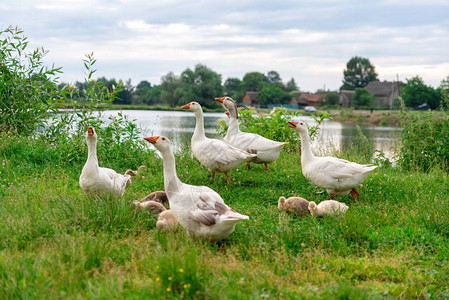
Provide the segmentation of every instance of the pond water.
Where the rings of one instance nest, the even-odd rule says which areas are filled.
[[[194,131],[195,123],[195,117],[193,112],[185,111],[161,111],[139,110],[129,110],[121,112],[131,119],[136,119],[137,124],[141,127],[142,136],[162,135],[168,137],[177,147],[187,142],[190,143],[190,139]],[[356,124],[345,124],[330,120],[325,120],[320,127],[319,134],[311,144],[316,155],[325,155],[340,149],[357,135],[357,128]],[[400,128],[396,127],[386,127],[371,125],[360,125],[362,132],[374,145],[374,149],[382,151],[388,158],[394,158],[394,152],[398,145],[398,140]],[[205,132],[208,137],[217,138],[216,128],[219,121],[228,117],[223,113],[214,113],[204,113]],[[307,116],[303,116],[292,119],[297,121],[302,120],[311,125],[316,124],[312,118]],[[111,110],[104,113],[103,118],[107,119],[111,116],[116,116],[120,111],[116,110]]]

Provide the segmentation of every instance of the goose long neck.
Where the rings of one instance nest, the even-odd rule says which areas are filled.
[[[167,193],[171,193],[176,192],[178,187],[181,182],[177,176],[176,168],[175,159],[172,149],[166,149],[165,151],[161,151],[162,159],[163,159],[164,179],[164,184],[165,190]]]
[[[239,128],[238,119],[235,118],[231,116],[230,117],[228,130],[228,134],[236,134],[240,132]]]
[[[236,105],[234,104],[235,105],[228,106],[228,109],[230,118],[228,132],[232,134],[236,134],[240,132],[239,128],[238,119],[238,114]]]
[[[196,119],[196,123],[194,133],[192,137],[192,139],[200,137],[205,137],[204,124],[204,118],[202,110],[196,110],[194,112]]]
[[[87,142],[88,148],[88,154],[87,163],[92,164],[93,164],[98,167],[97,151],[96,150],[97,142],[94,140],[90,140]]]
[[[305,132],[300,132],[301,140],[301,160],[303,164],[305,163],[303,162],[308,161],[314,158],[315,157],[312,152],[311,149],[310,138],[308,133],[307,131]]]

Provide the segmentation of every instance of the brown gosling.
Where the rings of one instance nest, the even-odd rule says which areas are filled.
[[[155,191],[140,200],[140,202],[144,202],[152,200],[163,204],[166,205],[168,205],[168,199],[165,191]]]
[[[173,231],[177,229],[178,223],[171,210],[164,210],[159,216],[156,226],[157,229],[163,231]]]
[[[279,199],[278,204],[278,208],[289,213],[293,213],[300,217],[304,216],[309,214],[309,201],[301,197],[291,197],[287,199],[285,197],[281,196]]]
[[[131,203],[139,210],[145,210],[149,211],[150,214],[154,215],[158,215],[163,212],[167,210],[166,209],[161,203],[154,201],[150,200],[150,201],[141,202],[137,200],[136,200]]]
[[[141,165],[143,166],[139,166],[138,170],[136,171],[129,169],[125,172],[125,175],[129,175],[133,177],[137,176],[138,175],[147,168],[145,167],[147,166]]]

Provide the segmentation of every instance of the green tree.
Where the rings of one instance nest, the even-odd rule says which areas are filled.
[[[287,82],[286,87],[286,91],[289,92],[295,91],[299,91],[299,88],[296,83],[294,79],[295,78],[292,78]]]
[[[229,95],[232,98],[238,103],[241,103],[245,92],[242,88],[242,82],[240,79],[236,78],[228,78],[224,83],[224,85],[225,93]]]
[[[325,94],[324,99],[324,104],[329,105],[337,105],[339,102],[340,97],[338,93],[334,92],[329,92]]]
[[[346,66],[346,68],[343,73],[344,73],[343,85],[341,86],[340,90],[354,90],[357,88],[362,88],[366,86],[369,82],[374,81],[378,81],[378,75],[375,71],[375,67],[370,63],[369,59],[356,56],[350,59]]]
[[[161,97],[162,89],[161,85],[156,85],[147,93],[147,97],[148,101],[147,104],[156,104],[161,103]]]
[[[266,80],[269,84],[282,84],[282,80],[278,72],[274,71],[270,71],[267,73]]]
[[[265,79],[265,75],[259,72],[251,72],[245,74],[242,81],[242,87],[244,91],[244,92],[249,91],[261,91],[264,86]]]
[[[274,85],[268,85],[264,87],[263,88],[260,92],[257,99],[259,103],[262,107],[265,107],[270,104],[288,104],[289,102],[293,96],[291,94],[284,91],[280,88]]]
[[[122,88],[117,93],[116,98],[113,103],[122,104],[131,104],[131,100],[133,91],[134,91],[134,87],[132,86],[131,79],[128,79],[124,84],[121,80],[118,82],[118,86]]]
[[[150,105],[156,103],[156,102],[152,101],[155,99],[151,99],[151,90],[153,89],[149,81],[143,80],[145,81],[142,81],[137,85],[135,90],[132,95],[132,101],[131,99],[132,104],[145,104]]]
[[[61,72],[61,68],[48,68],[43,65],[42,59],[47,52],[42,48],[38,48],[33,51],[27,51],[28,42],[27,38],[22,35],[23,31],[18,28],[9,27],[4,30],[0,30],[0,131],[3,131],[21,135],[30,135],[34,133],[37,126],[42,125],[44,121],[48,116],[47,112],[56,108],[58,101],[62,98],[62,94],[58,88],[56,75]]]
[[[136,87],[136,89],[150,89],[152,88],[151,83],[145,80],[141,81]]]
[[[426,103],[432,109],[438,108],[441,99],[438,93],[435,89],[431,87],[426,85],[423,81],[421,77],[416,76],[410,79],[407,79],[407,83],[401,86],[401,90],[400,92],[401,96],[404,100],[406,106],[416,108],[420,105]]]
[[[181,96],[181,82],[180,78],[176,76],[173,72],[169,72],[169,73],[161,78],[161,92],[160,99],[165,103],[172,107],[179,105]]]
[[[373,106],[375,102],[375,96],[370,93],[366,89],[360,88],[356,88],[354,94],[352,98],[352,105],[355,106]]]
[[[183,103],[187,103],[191,101],[195,101],[206,107],[217,107],[218,105],[214,98],[223,94],[223,88],[221,84],[222,80],[221,75],[213,71],[206,66],[201,64],[196,65],[194,70],[186,69],[181,75],[181,96],[180,101]]]

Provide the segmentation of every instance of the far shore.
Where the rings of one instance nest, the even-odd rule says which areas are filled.
[[[288,109],[296,112],[300,112],[305,115],[319,114],[327,111],[331,116],[333,120],[345,123],[350,123],[371,124],[383,126],[400,126],[400,110],[366,110],[350,108],[334,109],[326,109],[317,107],[318,111],[314,113],[306,112],[302,109]],[[134,105],[112,104],[107,106],[108,108],[114,110],[153,110],[176,111],[185,111],[180,107],[172,107],[164,105]],[[223,112],[222,107],[211,109],[204,107],[203,108],[205,112]],[[257,111],[269,112],[272,109],[257,109]],[[73,108],[69,105],[64,105],[64,108]],[[100,106],[97,108],[101,109],[106,108],[105,106]]]

